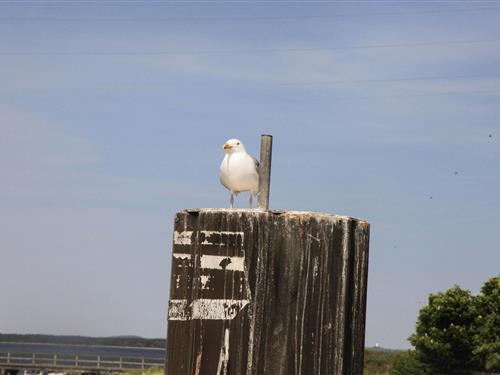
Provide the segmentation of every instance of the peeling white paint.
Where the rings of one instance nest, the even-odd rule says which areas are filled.
[[[199,231],[197,236],[203,236],[204,238],[200,245],[226,245],[221,241],[210,241],[207,239],[214,235],[240,237],[242,242],[244,237],[244,232],[234,231]],[[174,231],[174,241],[173,241],[175,245],[192,245],[192,239],[193,231]]]
[[[174,241],[173,239],[174,244],[179,245],[190,245],[191,243],[192,231],[184,231],[182,232],[174,231]]]
[[[218,366],[216,374],[219,375],[226,375],[227,373],[229,358],[229,328],[226,328],[225,330],[223,347],[221,347],[219,358]]]
[[[221,231],[201,231],[199,232],[206,237],[204,238],[206,239],[200,243],[203,245],[225,245],[224,243],[220,242],[209,242],[206,238],[215,235],[241,237],[242,241],[244,237],[244,232]]]
[[[171,320],[192,320],[196,319],[211,320],[230,320],[234,319],[241,309],[249,303],[249,300],[219,299],[200,299],[194,300],[190,305],[184,298],[179,300],[171,300],[169,304],[168,319]]]
[[[229,328],[226,328],[225,330],[224,345],[224,375],[228,374],[227,373],[229,358]]]
[[[175,286],[178,290],[180,286],[181,275],[176,275],[175,278]]]
[[[188,306],[187,300],[170,300],[169,303],[168,316],[169,320],[186,320],[190,319],[189,313],[187,308]]]
[[[191,254],[185,253],[174,253],[171,255],[175,258],[182,259],[189,259],[191,258]]]
[[[201,287],[201,289],[205,290],[209,288],[208,287],[207,284],[209,280],[210,282],[211,276],[212,275],[200,275]]]
[[[211,255],[204,255],[200,257],[201,268],[206,269],[223,269],[244,272],[244,257],[231,257]]]
[[[221,269],[244,272],[244,257],[231,257],[216,255],[200,255],[200,269]],[[173,258],[186,259],[190,259],[192,255],[187,253],[173,253]]]

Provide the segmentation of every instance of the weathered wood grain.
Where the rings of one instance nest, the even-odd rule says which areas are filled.
[[[362,374],[368,261],[369,223],[364,221],[342,216],[305,212],[287,212],[248,210],[225,210],[208,209],[177,212],[175,217],[172,271],[167,340],[166,375],[204,374],[267,375]]]

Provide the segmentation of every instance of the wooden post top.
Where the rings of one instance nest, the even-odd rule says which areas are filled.
[[[348,220],[357,222],[357,223],[369,225],[368,221],[358,218],[342,215],[330,213],[309,211],[279,210],[267,210],[243,208],[191,208],[178,211],[193,215],[206,214],[217,214],[226,213],[230,215],[238,214],[239,215],[253,215],[257,216],[264,215],[271,215],[301,218],[302,219],[314,218],[317,220],[340,221]]]

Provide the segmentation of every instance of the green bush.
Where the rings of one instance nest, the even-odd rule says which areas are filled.
[[[424,364],[432,374],[448,374],[463,373],[475,371],[500,371],[500,277],[494,277],[486,282],[482,287],[480,295],[474,296],[468,290],[464,290],[457,286],[440,293],[429,295],[429,304],[420,310],[416,325],[416,332],[410,336],[409,340],[415,348],[415,354],[412,360]]]
[[[481,289],[481,294],[478,296],[476,301],[478,313],[475,324],[475,331],[473,355],[477,357],[479,362],[484,370],[497,372],[500,371],[500,278],[496,277],[489,280],[485,283]]]
[[[123,371],[123,375],[164,375],[164,371],[162,368],[158,367],[151,367],[153,368],[148,368],[143,370],[139,369],[135,370],[131,370],[124,372]]]
[[[425,366],[417,359],[415,351],[408,351],[406,352],[398,353],[394,360],[392,367],[390,371],[390,375],[431,375],[431,373],[427,367]]]
[[[389,352],[373,350],[366,350],[364,356],[364,375],[377,375],[388,374],[393,362],[395,357],[397,356],[397,352]]]

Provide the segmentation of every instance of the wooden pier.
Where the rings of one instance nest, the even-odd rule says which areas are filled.
[[[5,352],[0,354],[0,372],[12,372],[12,370],[34,370],[42,372],[54,372],[85,373],[115,373],[133,370],[143,370],[154,367],[159,368],[164,368],[164,360],[156,358],[134,357],[116,357],[104,356],[56,354],[24,353],[19,353]]]

